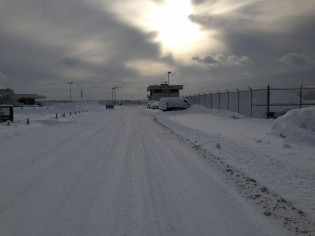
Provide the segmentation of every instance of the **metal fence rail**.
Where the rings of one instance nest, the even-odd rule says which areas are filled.
[[[183,96],[193,104],[197,104],[207,108],[229,110],[237,112],[248,116],[257,117],[274,118],[284,113],[289,110],[296,108],[300,108],[315,105],[315,87],[306,87],[302,85],[298,88],[271,88],[268,84],[267,88],[259,89],[253,89],[249,87],[247,90],[242,90],[236,89],[232,91],[227,90],[223,91],[212,92]]]

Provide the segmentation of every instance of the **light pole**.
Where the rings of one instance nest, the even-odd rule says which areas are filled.
[[[71,87],[73,83],[72,81],[67,83],[70,85],[70,105],[71,103]]]
[[[169,84],[169,75],[171,72],[170,70],[168,73],[168,86]]]
[[[115,87],[114,92],[114,105],[116,105],[116,88],[118,87]]]
[[[113,87],[112,90],[112,105],[116,105],[114,104],[115,102],[114,97],[115,89],[118,87]],[[116,96],[115,94],[115,98],[116,100]]]

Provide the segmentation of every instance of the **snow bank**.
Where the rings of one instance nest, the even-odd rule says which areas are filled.
[[[192,106],[182,112],[182,114],[202,114],[215,115],[215,116],[224,118],[224,117],[228,118],[232,118],[237,119],[246,117],[246,116],[236,112],[229,110],[210,109],[204,107],[199,105],[192,105]]]
[[[272,126],[272,134],[286,138],[288,142],[294,143],[296,142],[308,144],[315,145],[315,107],[308,107],[306,108],[298,109],[294,109],[289,111],[284,115],[275,120]],[[197,105],[193,105],[180,114],[199,114],[210,115],[214,116],[218,118],[230,118],[239,119],[244,118],[247,116],[231,111],[227,110],[209,109],[202,106]]]
[[[276,119],[272,127],[272,133],[276,135],[280,135],[281,137],[286,139],[291,142],[307,143],[308,144],[315,145],[315,107],[307,107],[309,108],[295,109],[288,112],[283,116]]]
[[[212,109],[208,109],[198,105],[194,105],[184,111],[165,112],[156,113],[157,120],[194,144],[238,170],[282,196],[307,213],[315,220],[315,186],[314,184],[315,174],[315,108],[313,107],[293,110],[275,120],[269,119],[248,117],[231,111]]]

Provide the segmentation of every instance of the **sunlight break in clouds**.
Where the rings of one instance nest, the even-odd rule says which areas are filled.
[[[192,13],[192,9],[189,1],[175,0],[168,0],[165,5],[160,5],[152,4],[151,11],[148,16],[149,20],[148,23],[148,27],[153,30],[158,31],[158,40],[162,42],[165,47],[171,49],[183,50],[184,47],[186,47],[200,39],[201,35],[197,25],[191,22],[188,17]]]
[[[194,12],[189,0],[167,0],[163,2],[154,1],[142,2],[135,0],[131,0],[126,3],[125,1],[118,0],[111,3],[109,9],[118,19],[123,21],[130,25],[136,26],[145,32],[156,32],[156,37],[152,40],[155,42],[160,43],[163,55],[164,54],[172,53],[175,57],[179,57],[183,54],[189,54],[188,58],[197,51],[203,50],[209,46],[206,46],[211,41],[208,37],[205,44],[206,34],[211,34],[208,32],[206,33],[199,30],[199,25],[189,20],[189,15],[193,14]]]

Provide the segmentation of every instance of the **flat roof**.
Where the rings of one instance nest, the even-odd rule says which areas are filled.
[[[160,85],[151,85],[147,87],[147,91],[155,90],[156,89],[176,89],[180,90],[183,89],[183,85],[174,85],[162,84]]]
[[[31,94],[15,94],[15,98],[18,99],[24,98],[25,99],[44,99],[47,97],[43,95]]]

